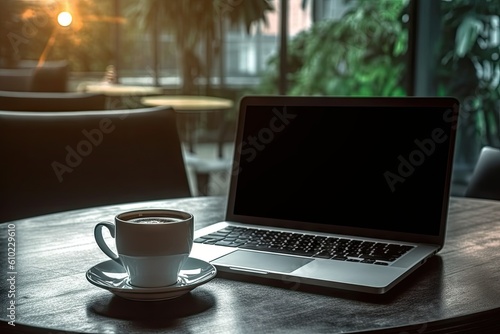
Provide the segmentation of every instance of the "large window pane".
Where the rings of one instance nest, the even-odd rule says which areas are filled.
[[[206,94],[236,99],[246,93],[276,94],[286,82],[286,94],[303,95],[371,95],[392,96],[415,95],[453,95],[462,102],[462,115],[459,126],[454,175],[454,194],[461,194],[483,145],[500,146],[499,84],[500,80],[500,2],[487,0],[275,0],[271,1],[235,0],[208,1],[204,0],[165,1],[161,0],[77,0],[73,1],[51,0],[36,1],[0,0],[0,68],[22,66],[28,59],[32,63],[63,59],[69,61],[71,72],[69,90],[75,90],[81,82],[101,80],[107,65],[117,66],[119,81],[126,84],[159,85],[168,93]],[[57,15],[64,10],[71,12],[74,22],[66,28],[57,23]],[[282,33],[286,34],[286,49],[280,42]],[[282,19],[286,19],[286,30],[282,30]]]

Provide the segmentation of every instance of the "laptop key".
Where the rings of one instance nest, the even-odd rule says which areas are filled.
[[[373,263],[376,265],[383,265],[388,266],[388,263],[386,262],[381,262],[377,261]]]
[[[194,240],[195,243],[203,243],[208,240],[202,237],[200,237]]]
[[[237,243],[232,241],[221,240],[223,241],[218,241],[214,244],[217,245],[222,246],[237,247],[241,245],[241,243]]]
[[[372,259],[365,259],[360,262],[362,263],[367,263],[374,264],[376,261]]]
[[[370,260],[377,261],[375,260],[387,261],[391,262],[395,260],[393,257],[382,256],[372,255],[363,254],[358,257],[366,260]]]
[[[215,245],[226,246],[230,246],[232,243],[232,241],[227,241],[221,240],[219,241],[218,241],[214,243]]]
[[[312,256],[315,257],[329,259],[333,256],[328,252],[323,250],[323,251],[318,252]]]
[[[203,236],[194,240],[194,242],[203,243],[214,242],[225,239],[222,237],[215,237],[207,236]]]
[[[223,238],[227,236],[228,234],[229,233],[216,232],[214,233],[212,233],[205,236],[205,237],[212,238],[212,237],[215,238]]]

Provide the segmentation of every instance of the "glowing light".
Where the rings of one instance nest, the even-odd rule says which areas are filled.
[[[58,24],[64,27],[65,27],[69,26],[72,22],[73,19],[71,14],[68,12],[60,12],[57,18]]]

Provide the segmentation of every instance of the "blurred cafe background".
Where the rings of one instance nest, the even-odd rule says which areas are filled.
[[[500,2],[492,0],[191,0],[174,1],[152,0],[0,0],[0,91],[49,92],[77,92],[102,90],[109,97],[108,108],[123,106],[134,108],[142,105],[143,97],[151,95],[212,97],[230,101],[221,113],[203,113],[184,132],[185,138],[195,138],[196,153],[206,159],[230,161],[238,99],[245,94],[384,96],[455,96],[462,104],[454,166],[452,195],[462,196],[482,146],[500,147],[499,125],[500,41]],[[226,194],[228,178],[227,163],[214,168],[205,195]]]

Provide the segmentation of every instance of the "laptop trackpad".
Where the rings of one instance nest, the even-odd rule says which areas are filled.
[[[212,264],[230,267],[250,269],[262,271],[283,272],[289,273],[312,261],[312,259],[308,259],[282,255],[263,253],[241,250],[237,250],[212,262]]]

